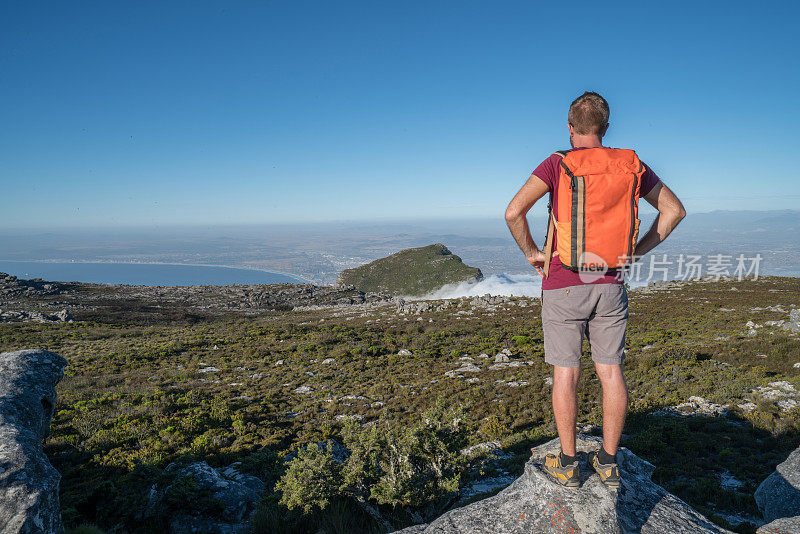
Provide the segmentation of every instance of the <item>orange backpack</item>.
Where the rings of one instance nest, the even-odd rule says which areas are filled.
[[[638,210],[641,182],[644,167],[633,150],[599,147],[579,150],[556,152],[561,156],[557,204],[558,220],[551,211],[545,248],[546,258],[544,268],[545,275],[549,274],[549,267],[553,246],[553,228],[557,228],[557,240],[556,249],[564,267],[573,271],[595,271],[622,267],[629,262],[637,241],[639,227]]]

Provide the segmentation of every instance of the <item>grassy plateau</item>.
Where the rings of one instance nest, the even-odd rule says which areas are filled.
[[[129,309],[122,300],[72,311],[75,323],[0,323],[0,352],[40,347],[60,354],[69,361],[44,451],[62,475],[60,494],[64,521],[73,531],[140,532],[162,532],[168,517],[142,518],[150,486],[169,482],[163,468],[172,461],[204,460],[216,467],[242,462],[240,469],[261,478],[268,487],[250,524],[253,532],[379,532],[428,519],[461,502],[473,480],[502,474],[519,475],[531,447],[556,436],[550,401],[550,366],[545,363],[538,298],[508,298],[497,304],[475,305],[468,299],[433,301],[427,311],[403,314],[391,303],[302,310],[264,309],[201,311],[176,299],[153,304],[137,299]],[[753,281],[692,282],[673,290],[631,291],[625,372],[631,397],[623,445],[656,466],[654,480],[718,524],[742,532],[753,532],[760,516],[752,492],[800,442],[800,407],[780,406],[765,393],[770,383],[786,381],[800,391],[800,342],[796,334],[764,322],[788,319],[788,311],[800,305],[800,279],[768,277]],[[586,343],[579,394],[579,427],[598,434],[601,422],[600,387]],[[441,448],[405,471],[414,472],[403,480],[390,478],[396,458],[381,451],[397,446],[419,456],[431,443]],[[191,513],[204,498],[188,483],[168,501],[175,510]],[[694,395],[727,408],[724,413],[682,413],[677,407]],[[459,448],[497,440],[505,454],[460,458]],[[344,466],[331,462],[330,447],[307,444],[341,442],[353,453]],[[323,474],[336,484],[302,489],[303,464],[311,476]],[[514,365],[491,369],[497,354],[505,349]],[[56,295],[29,302],[30,306],[58,305]],[[468,363],[480,367],[478,371],[448,373]],[[755,335],[745,324],[756,322]],[[96,297],[103,286],[91,286]]]

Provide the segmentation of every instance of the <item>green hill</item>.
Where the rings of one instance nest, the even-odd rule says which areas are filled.
[[[398,295],[420,296],[440,288],[445,285],[467,281],[471,282],[483,280],[483,276],[479,268],[469,266],[464,264],[459,256],[453,254],[443,245],[438,243],[422,247],[407,249],[358,267],[342,271],[337,280],[336,285],[352,285],[363,292],[382,292]]]

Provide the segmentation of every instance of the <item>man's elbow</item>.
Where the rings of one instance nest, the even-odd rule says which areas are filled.
[[[666,211],[662,213],[666,220],[668,225],[672,228],[676,227],[686,215],[685,209],[681,206],[678,206]]]
[[[675,211],[674,218],[675,216],[676,222],[680,222],[686,216],[686,212],[684,207],[683,205],[679,203]]]
[[[522,214],[518,207],[510,204],[507,208],[505,212],[505,219],[507,223],[511,223],[519,219]]]
[[[672,221],[676,224],[680,222],[686,215],[686,212],[681,202],[674,199],[677,201],[672,203],[659,207],[659,211],[661,216]]]

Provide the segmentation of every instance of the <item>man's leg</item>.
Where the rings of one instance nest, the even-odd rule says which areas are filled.
[[[553,377],[552,400],[554,415],[562,451],[567,456],[576,456],[576,450],[577,394],[577,386],[580,373],[580,367],[572,367],[554,366]]]
[[[588,329],[593,360],[602,385],[603,405],[603,447],[598,456],[598,460],[603,464],[613,463],[624,424],[627,406],[627,388],[621,367],[625,356],[625,337],[629,315],[627,292],[621,284],[599,284],[594,290],[599,297],[593,316],[589,319]]]
[[[563,453],[567,456],[575,456],[576,452],[575,446],[577,411],[577,385],[580,373],[580,363],[583,339],[585,335],[589,316],[595,304],[586,298],[591,291],[590,286],[572,286],[567,288],[543,290],[542,305],[542,319],[544,338],[545,361],[553,366],[553,380],[552,399],[554,415]]]
[[[549,454],[545,456],[544,468],[547,473],[563,486],[575,488],[580,486],[580,471],[576,456],[577,384],[580,373],[581,351],[583,338],[586,331],[586,324],[594,304],[586,301],[586,294],[591,290],[586,286],[572,286],[566,288],[543,290],[542,305],[542,321],[544,336],[545,361],[553,366],[553,383],[552,398],[553,410],[562,450],[559,455]]]
[[[621,365],[610,365],[595,362],[596,370],[601,382],[603,402],[603,448],[608,455],[612,456],[616,454],[621,435],[623,430],[627,407],[627,388]]]

